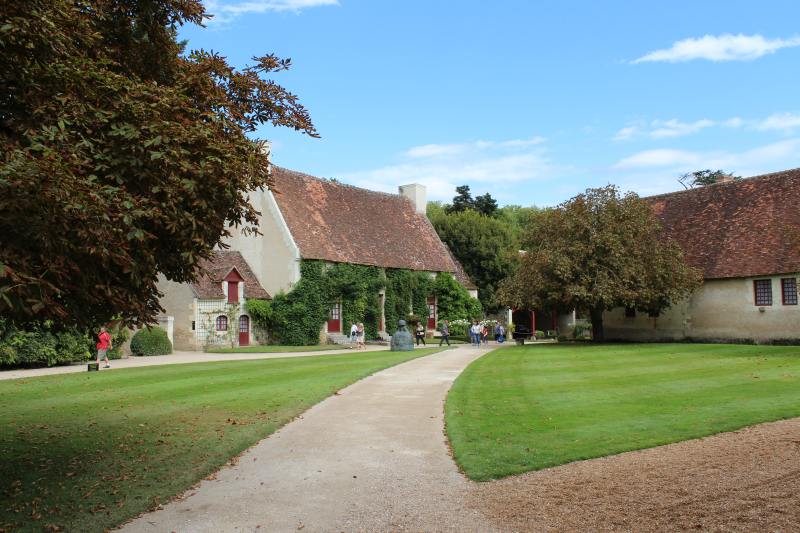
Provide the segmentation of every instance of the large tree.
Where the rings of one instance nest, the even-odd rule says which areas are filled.
[[[19,321],[54,319],[60,324],[86,326],[118,315],[131,324],[150,321],[160,310],[156,285],[158,272],[179,283],[194,279],[197,265],[236,226],[253,229],[258,216],[245,192],[270,184],[267,155],[246,136],[264,123],[290,127],[313,136],[317,135],[306,111],[293,95],[267,77],[289,67],[289,61],[270,55],[253,58],[253,65],[238,71],[217,54],[200,50],[186,53],[176,38],[178,26],[188,23],[201,24],[206,15],[200,0],[30,0],[0,3],[0,245],[0,315]]]
[[[720,182],[741,180],[741,177],[722,170],[714,170],[707,169],[689,173],[685,173],[678,178],[679,183],[687,189],[715,184]]]
[[[618,307],[632,307],[655,313],[686,297],[702,281],[700,272],[686,264],[680,247],[664,235],[650,205],[632,193],[622,196],[613,185],[602,188],[590,189],[540,216],[532,218],[526,239],[528,248],[515,275],[505,281],[500,294],[506,304],[531,308],[552,307],[565,311],[576,309],[587,312],[591,318],[594,340],[604,341],[603,312]]]
[[[500,308],[495,293],[500,282],[512,273],[516,265],[518,249],[510,228],[507,224],[470,209],[465,211],[449,214],[433,211],[431,221],[442,241],[448,245],[469,276],[479,289],[479,298],[485,310],[492,312]]]

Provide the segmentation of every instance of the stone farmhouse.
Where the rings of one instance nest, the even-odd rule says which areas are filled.
[[[604,314],[604,328],[608,339],[641,340],[752,341],[757,342],[800,341],[800,310],[797,285],[800,274],[800,168],[646,198],[661,221],[665,235],[674,239],[681,247],[689,264],[702,270],[705,282],[687,300],[674,305],[655,317],[634,309],[616,309]]]
[[[422,184],[401,185],[398,194],[387,194],[314,177],[272,165],[273,186],[269,189],[250,192],[250,201],[261,214],[259,225],[260,235],[235,234],[227,242],[230,250],[217,252],[211,262],[204,266],[209,273],[194,284],[180,284],[162,280],[158,285],[164,294],[161,302],[166,311],[162,323],[168,323],[176,349],[196,350],[208,344],[232,344],[245,345],[256,342],[251,320],[242,302],[248,298],[268,298],[281,292],[287,292],[300,280],[301,260],[320,260],[330,263],[345,263],[428,272],[432,275],[448,271],[477,298],[477,289],[440,239],[426,216],[426,189]],[[331,302],[329,318],[321,332],[321,337],[336,338],[348,332],[349,326],[341,322],[341,302]],[[428,299],[428,329],[435,329],[438,317],[436,297],[432,294]],[[380,302],[379,334],[386,334],[383,293],[376,295]]]

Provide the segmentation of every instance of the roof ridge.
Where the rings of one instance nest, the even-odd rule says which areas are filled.
[[[331,179],[314,176],[309,174],[273,164],[272,166],[278,169],[298,175],[302,177],[318,181],[330,186],[336,186],[358,190],[373,194],[403,199],[410,203],[410,200],[406,197],[398,193],[392,193],[370,189],[338,181],[332,181]]]
[[[703,186],[653,195],[642,197],[644,199],[654,199],[663,197],[689,193],[706,189],[710,187],[721,186],[728,186],[737,185],[754,180],[769,179],[777,177],[781,177],[781,175],[789,175],[792,173],[800,173],[800,167],[790,169],[752,176],[729,181],[719,182]]]

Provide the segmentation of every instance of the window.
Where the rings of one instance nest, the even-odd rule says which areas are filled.
[[[223,315],[221,315],[216,318],[216,331],[227,331],[228,327],[228,320],[227,316]]]
[[[782,301],[783,305],[798,305],[797,282],[796,278],[784,278],[781,280],[782,288]]]
[[[625,317],[628,318],[635,318],[636,316],[636,311],[634,307],[626,307],[625,310]]]
[[[340,305],[341,304],[338,303],[334,304],[330,311],[330,319],[333,320],[338,320],[340,317]]]
[[[772,284],[770,279],[762,279],[760,280],[754,280],[755,306],[772,306]]]
[[[191,330],[194,331],[195,331],[196,327],[195,321],[192,321],[191,324]]]

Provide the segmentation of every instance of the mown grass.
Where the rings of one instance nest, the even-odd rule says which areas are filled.
[[[31,531],[103,531],[158,505],[188,488],[319,401],[356,380],[387,367],[438,351],[432,349],[409,352],[373,352],[298,358],[174,365],[0,381],[0,529]]]
[[[471,364],[455,382],[446,402],[447,431],[456,461],[471,479],[487,480],[575,461],[660,445],[736,429],[757,423],[800,416],[800,347],[670,344],[618,345],[541,345],[507,348],[490,353]]]
[[[209,347],[207,352],[212,353],[283,353],[306,352],[312,352],[339,349],[347,349],[349,346],[337,345],[320,345],[300,346],[278,345],[252,345],[232,348],[228,347]]]

